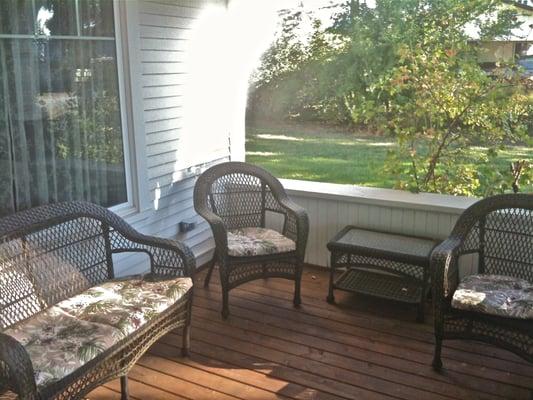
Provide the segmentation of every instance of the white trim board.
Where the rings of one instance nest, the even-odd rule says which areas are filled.
[[[282,184],[290,195],[316,198],[334,200],[340,200],[348,202],[355,202],[363,204],[400,208],[406,208],[416,210],[435,211],[453,214],[460,214],[467,208],[479,200],[478,198],[427,193],[413,193],[399,190],[365,187],[360,186],[296,180],[281,179]]]

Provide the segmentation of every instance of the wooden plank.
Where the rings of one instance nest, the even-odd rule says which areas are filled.
[[[348,399],[391,399],[391,397],[332,379],[323,376],[321,371],[309,372],[292,366],[289,362],[290,357],[281,352],[276,351],[259,347],[230,338],[226,336],[221,342],[220,337],[216,342],[212,339],[217,336],[204,331],[200,331],[196,329],[195,341],[199,341],[198,345],[205,346],[215,343],[227,352],[229,351],[241,355],[244,359],[248,356],[256,357],[257,361],[253,364],[268,368],[270,376],[274,377],[328,393]],[[210,338],[205,340],[199,338]]]
[[[188,359],[182,358],[180,345],[181,341],[179,336],[167,335],[164,340],[154,346],[148,354],[139,361],[139,364],[152,369],[161,370],[175,379],[185,379],[191,383],[197,383],[210,390],[212,394],[207,393],[201,396],[183,393],[188,397],[209,399],[207,398],[218,399],[263,399],[267,400],[276,399],[286,399],[286,397],[277,395],[273,392],[251,386],[215,373],[210,370],[206,371],[202,368],[198,368],[200,364],[196,359],[195,353]],[[165,385],[168,383],[162,380],[161,384]]]
[[[134,400],[144,400],[148,399],[153,400],[187,400],[187,398],[173,393],[161,390],[147,382],[141,382],[134,379],[129,379],[128,385],[131,399]],[[120,390],[120,384],[118,379],[105,385],[107,387],[119,392]],[[132,369],[131,373],[135,376],[135,372]],[[95,396],[95,400],[100,400],[101,399]],[[137,369],[136,365],[133,369]]]
[[[219,377],[203,373],[199,375],[198,370],[182,364],[169,361],[163,358],[155,356],[151,354],[147,354],[140,359],[135,367],[130,371],[129,378],[141,382],[149,382],[150,385],[160,389],[167,393],[187,398],[199,398],[207,400],[228,400],[243,399],[243,397],[230,395],[224,392],[226,388],[222,379],[216,379]]]
[[[223,348],[211,343],[202,343],[198,342],[198,346],[193,347],[191,359],[181,359],[180,362],[191,365],[204,371],[228,378],[241,383],[278,394],[280,396],[297,400],[313,399],[330,400],[337,400],[342,398],[293,383],[288,384],[288,382],[271,376],[271,366],[254,357],[241,354],[228,352]],[[175,335],[168,335],[151,349],[152,353],[166,356],[175,351]]]
[[[118,392],[111,390],[111,389],[104,386],[101,386],[96,389],[87,395],[86,398],[88,400],[98,399],[99,400],[120,400],[121,396],[120,392]]]

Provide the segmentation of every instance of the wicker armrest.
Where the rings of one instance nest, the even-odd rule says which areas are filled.
[[[10,389],[17,393],[20,400],[31,400],[38,399],[33,367],[30,359],[25,349],[17,340],[6,334],[0,333],[0,388],[5,389]]]
[[[284,197],[279,200],[280,205],[287,213],[287,219],[283,234],[292,239],[296,242],[298,253],[301,253],[302,258],[305,251],[308,236],[309,226],[309,219],[306,210],[292,201],[288,197]]]
[[[209,210],[205,207],[197,207],[196,210],[208,223],[212,229],[213,235],[215,242],[216,247],[216,251],[220,251],[224,249],[227,253],[228,244],[227,246],[227,230],[225,225],[222,219],[217,215]]]
[[[145,235],[135,231],[126,232],[114,231],[111,236],[112,238],[112,253],[131,252],[144,252],[149,255],[151,264],[151,274],[158,276],[192,276],[195,269],[195,259],[191,250],[184,244],[175,240],[166,239]]]
[[[431,255],[431,263],[432,279],[434,291],[434,299],[438,301],[451,296],[457,287],[459,275],[458,274],[458,251],[462,244],[462,239],[455,237],[449,237],[435,248]]]

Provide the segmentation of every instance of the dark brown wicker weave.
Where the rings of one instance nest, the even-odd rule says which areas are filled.
[[[185,246],[175,241],[146,236],[139,233],[115,214],[102,207],[83,202],[70,202],[44,206],[20,212],[0,219],[0,268],[4,281],[4,287],[0,288],[0,393],[15,392],[22,399],[77,399],[108,380],[121,376],[122,398],[128,399],[126,374],[140,356],[161,336],[173,329],[183,327],[183,353],[188,354],[192,289],[175,304],[128,337],[122,340],[71,374],[56,382],[44,387],[36,387],[32,363],[23,346],[10,336],[1,332],[50,306],[114,277],[112,254],[126,252],[143,252],[149,256],[151,263],[151,274],[156,277],[191,276],[195,263],[191,251]],[[22,273],[33,280],[32,294],[38,296],[40,309],[28,300],[30,293],[19,280]],[[57,281],[58,272],[75,271],[66,283]]]
[[[520,194],[494,196],[481,200],[466,210],[458,220],[449,238],[437,247],[432,253],[431,264],[433,274],[436,348],[433,363],[434,368],[438,370],[442,367],[441,354],[442,341],[446,339],[469,339],[487,342],[509,350],[533,363],[533,321],[487,315],[482,313],[459,310],[451,307],[451,300],[459,282],[458,260],[461,255],[474,254],[478,256],[478,273],[504,275],[533,281],[533,195]]]
[[[207,288],[215,263],[218,263],[223,296],[222,316],[226,319],[229,314],[228,295],[231,289],[251,280],[269,277],[280,277],[295,281],[294,305],[300,305],[300,287],[302,267],[308,234],[308,217],[305,210],[293,203],[288,197],[278,179],[262,168],[242,162],[227,162],[211,167],[200,176],[194,189],[194,205],[196,210],[210,225],[214,236],[216,247],[214,259],[206,277],[205,284]],[[284,216],[282,234],[296,242],[296,251],[268,255],[235,257],[228,255],[227,230],[247,227],[265,227],[269,212]]]

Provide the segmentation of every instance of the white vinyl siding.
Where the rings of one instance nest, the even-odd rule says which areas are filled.
[[[141,136],[142,149],[137,156],[140,160],[137,168],[144,168],[144,179],[140,179],[138,196],[147,204],[139,213],[126,218],[137,229],[146,234],[182,240],[190,246],[197,258],[197,265],[202,265],[210,259],[214,246],[210,229],[206,222],[195,213],[193,205],[193,189],[197,176],[210,165],[229,159],[229,149],[227,145],[221,151],[220,147],[187,148],[187,152],[197,153],[198,162],[190,161],[184,163],[180,157],[184,144],[184,135],[206,135],[206,132],[186,132],[184,126],[184,103],[190,80],[190,71],[187,64],[195,26],[209,7],[225,7],[225,0],[172,0],[140,1],[134,2],[125,1],[125,6],[135,11],[128,28],[137,48],[130,46],[130,67],[132,85],[137,85],[138,91],[132,90],[132,112],[136,121],[136,137]],[[119,259],[121,273],[135,273],[147,270],[147,258],[137,255],[125,255]],[[221,143],[229,143],[229,127],[221,125],[219,131],[210,133],[217,136]],[[196,228],[186,234],[179,234],[178,223],[184,220],[195,222]],[[211,142],[207,136],[204,143]]]
[[[326,184],[322,183],[284,180],[283,182],[292,200],[307,210],[309,216],[310,228],[305,262],[315,265],[330,267],[330,254],[325,245],[346,225],[353,225],[363,228],[408,235],[427,237],[442,240],[448,237],[462,211],[475,202],[474,198],[457,197],[428,194],[416,194],[386,189],[360,188],[344,185]],[[475,256],[468,255],[461,260],[462,273],[472,273],[477,266]],[[365,197],[366,194],[373,197]]]

